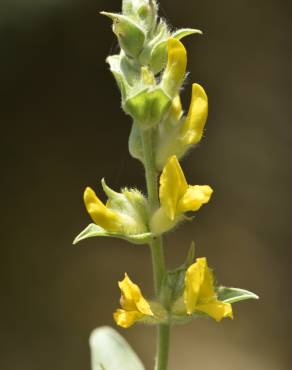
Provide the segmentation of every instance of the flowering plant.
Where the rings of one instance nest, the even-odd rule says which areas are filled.
[[[181,105],[180,92],[186,76],[187,53],[181,39],[192,34],[202,34],[199,30],[188,28],[171,31],[164,20],[158,18],[158,6],[155,0],[123,0],[122,13],[100,12],[112,20],[112,27],[120,46],[120,53],[107,57],[107,62],[121,92],[121,106],[125,113],[131,117],[133,122],[129,142],[129,152],[144,165],[147,188],[147,197],[135,188],[123,188],[118,192],[111,189],[103,178],[101,185],[108,199],[105,205],[88,186],[83,193],[85,206],[93,222],[75,238],[74,244],[88,238],[101,236],[125,239],[131,243],[149,246],[152,258],[155,292],[155,298],[151,300],[146,299],[138,285],[133,282],[127,274],[118,284],[121,291],[120,307],[113,314],[116,324],[124,328],[128,328],[137,322],[156,326],[158,334],[155,370],[167,370],[170,328],[175,324],[186,323],[198,317],[210,317],[217,321],[228,317],[233,319],[232,304],[245,299],[258,298],[255,294],[245,290],[220,286],[215,283],[213,272],[208,266],[206,257],[195,258],[194,245],[191,246],[185,263],[172,271],[166,270],[162,240],[164,234],[170,231],[184,220],[192,220],[188,212],[197,212],[202,206],[210,201],[213,191],[209,185],[188,185],[179,162],[189,150],[195,146],[202,138],[208,112],[208,100],[205,90],[197,83],[192,84],[192,96],[190,106],[186,115]],[[144,368],[141,362],[121,336],[109,328],[99,328],[91,335],[92,359],[92,370],[102,369],[111,370],[140,370]]]

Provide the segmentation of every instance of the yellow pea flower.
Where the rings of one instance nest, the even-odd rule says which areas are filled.
[[[160,180],[160,186],[159,195],[161,204],[169,218],[172,220],[178,215],[185,212],[192,211],[196,211],[204,204],[208,202],[213,191],[210,186],[204,185],[203,186],[197,185],[188,185],[183,172],[176,156],[171,156],[163,170]]]
[[[217,321],[219,321],[223,318],[228,317],[233,318],[232,307],[230,303],[225,303],[218,300],[216,294],[214,287],[214,279],[212,271],[208,267],[206,257],[202,258],[197,258],[195,263],[190,266],[186,271],[185,280],[184,301],[188,315],[190,315],[196,311],[205,313]]]
[[[101,201],[90,187],[87,187],[84,192],[84,201],[86,208],[94,223],[99,227],[94,229],[90,228],[90,236],[103,236],[112,235],[118,237],[125,238],[138,244],[143,244],[147,237],[150,237],[147,226],[147,200],[139,190],[125,188],[121,189],[121,192],[117,192],[108,187],[103,178],[102,183],[103,189],[108,197],[106,204]],[[78,237],[84,238],[83,231]],[[89,232],[86,228],[85,231]]]
[[[204,185],[188,185],[180,165],[175,155],[169,158],[169,159],[162,172],[160,179],[160,184],[159,195],[161,206],[153,215],[150,221],[150,227],[152,232],[158,235],[172,228],[175,224],[181,220],[184,213],[190,211],[197,211],[201,206],[209,201],[213,191],[210,186]]]
[[[201,140],[208,114],[208,99],[203,87],[195,83],[192,86],[192,96],[188,114],[184,117],[179,95],[174,97],[168,114],[163,122],[159,127],[158,136],[156,144],[156,166],[159,170],[163,168],[170,156],[175,155],[180,158],[190,149],[192,145],[196,144]]]
[[[113,316],[116,323],[123,328],[127,328],[133,325],[137,321],[144,317],[145,315],[152,316],[154,315],[147,300],[143,296],[139,287],[131,281],[127,274],[125,274],[125,278],[118,283],[122,293],[121,297],[120,302],[122,309],[117,309]]]
[[[180,88],[185,76],[186,71],[187,59],[187,55],[186,50],[183,44],[178,40],[174,38],[169,38],[167,43],[168,51],[168,59],[167,63],[166,68],[163,74],[161,84],[162,89],[172,98],[175,97],[177,93]]]
[[[180,139],[184,145],[192,145],[198,143],[201,139],[208,114],[208,98],[203,88],[198,84],[194,83],[192,86],[192,95],[190,107],[188,113],[181,130],[180,135]]]
[[[86,187],[84,194],[84,201],[87,211],[91,217],[94,223],[102,227],[106,230],[110,231],[115,232],[121,231],[121,227],[122,227],[120,218],[118,214],[111,210],[107,208],[107,206],[102,203],[96,195],[94,191],[90,187]]]

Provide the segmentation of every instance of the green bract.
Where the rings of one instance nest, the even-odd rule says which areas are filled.
[[[123,239],[131,243],[136,244],[146,244],[150,242],[153,236],[151,233],[134,234],[132,235],[119,233],[117,232],[110,232],[95,224],[91,223],[74,239],[73,244],[76,244],[84,240],[89,238],[101,236],[108,237]]]
[[[144,129],[148,129],[156,125],[161,120],[169,106],[170,106],[171,100],[164,92],[161,88],[158,87],[153,89],[146,89],[142,91],[136,95],[126,100],[125,104],[125,108],[128,113],[132,116],[135,121],[140,127]]]
[[[258,295],[254,294],[254,293],[247,290],[237,288],[225,287],[221,286],[217,288],[217,292],[219,299],[225,302],[232,303],[238,302],[243,300],[252,299],[259,299]]]

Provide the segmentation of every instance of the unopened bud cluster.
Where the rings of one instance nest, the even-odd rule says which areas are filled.
[[[121,91],[123,110],[133,118],[133,126],[129,142],[131,156],[143,161],[143,157],[141,141],[141,130],[155,129],[156,161],[157,169],[161,170],[170,156],[175,155],[179,158],[183,156],[190,147],[201,139],[207,116],[208,104],[206,95],[202,87],[197,84],[193,85],[192,101],[188,115],[184,116],[179,97],[180,90],[186,75],[187,53],[180,39],[188,35],[202,32],[194,29],[183,29],[173,32],[169,30],[164,20],[158,19],[157,12],[157,5],[155,1],[139,0],[135,1],[123,1],[123,14],[101,12],[113,20],[113,31],[116,35],[121,49],[119,54],[108,57],[107,61]]]

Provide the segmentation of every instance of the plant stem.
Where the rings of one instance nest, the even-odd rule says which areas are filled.
[[[142,137],[144,156],[144,162],[146,181],[150,214],[154,212],[159,206],[157,179],[157,173],[155,165],[153,134],[152,130],[147,130],[142,132]],[[159,297],[160,295],[161,286],[165,272],[165,262],[162,237],[154,238],[150,245],[152,260],[154,283],[156,296]],[[155,370],[167,370],[169,346],[169,338],[170,326],[167,324],[162,324],[157,326],[157,340],[156,359]]]
[[[150,244],[153,272],[154,284],[156,296],[159,297],[160,293],[161,284],[164,276],[165,270],[164,250],[163,249],[162,238],[160,237],[153,239],[153,240]]]
[[[157,183],[157,173],[155,164],[155,160],[153,146],[153,133],[150,129],[141,132],[143,146],[144,158],[144,162],[146,181],[148,196],[148,200],[150,208],[151,213],[156,210],[159,206],[158,190]]]
[[[169,347],[170,325],[166,324],[163,324],[158,326],[157,335],[157,354],[156,361],[155,370],[165,370],[167,369],[168,361]]]
[[[148,201],[150,209],[150,214],[152,214],[159,206],[158,190],[157,181],[157,173],[155,165],[155,161],[153,147],[153,135],[152,130],[147,130],[142,132],[142,137],[144,156],[144,161],[146,181],[148,197]],[[160,288],[165,271],[165,263],[162,240],[162,237],[156,237],[150,244],[152,259],[153,271],[155,290],[156,295],[159,296],[160,292]]]

